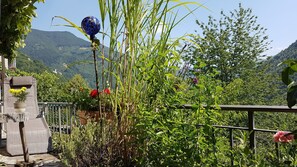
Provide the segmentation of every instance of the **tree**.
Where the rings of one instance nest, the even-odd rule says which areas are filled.
[[[44,0],[2,0],[2,4],[0,0],[0,8],[1,6],[0,15],[0,55],[2,55],[6,58],[13,59],[16,55],[16,49],[20,47],[24,46],[24,40],[25,36],[29,33],[31,29],[31,25],[32,17],[36,17],[34,2],[44,2]]]
[[[37,82],[37,87],[38,93],[37,91],[38,101],[43,102],[57,102],[61,101],[64,102],[66,98],[62,98],[65,96],[63,91],[61,88],[65,87],[64,86],[62,82],[60,80],[60,76],[57,75],[46,71],[40,74],[32,73],[31,75],[36,78]]]
[[[239,3],[239,9],[232,12],[228,15],[221,11],[221,19],[218,21],[210,16],[207,24],[196,21],[203,33],[201,37],[197,36],[194,40],[200,48],[193,46],[188,50],[188,54],[184,56],[185,60],[189,64],[194,66],[194,68],[201,67],[201,59],[205,64],[201,70],[202,73],[214,72],[218,73],[216,77],[226,84],[228,84],[236,78],[240,78],[246,69],[250,69],[256,66],[256,62],[260,58],[262,53],[268,49],[270,42],[265,34],[266,29],[257,24],[257,17],[252,14],[252,9],[243,9]]]
[[[227,85],[225,87],[224,91],[222,95],[222,99],[221,104],[245,105],[284,105],[284,95],[285,94],[281,93],[280,84],[275,78],[275,73],[268,73],[269,67],[266,65],[261,64],[261,65],[254,69],[248,70],[244,73],[243,79],[239,78],[235,79]]]
[[[65,83],[65,87],[63,89],[65,95],[67,95],[65,100],[69,101],[70,102],[74,102],[81,97],[77,97],[82,93],[79,93],[80,91],[85,90],[90,90],[90,88],[85,80],[80,74],[76,74],[69,80]]]

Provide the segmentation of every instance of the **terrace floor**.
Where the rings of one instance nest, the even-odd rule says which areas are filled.
[[[63,166],[59,159],[56,157],[50,154],[46,153],[47,154],[40,154],[30,155],[29,158],[30,162],[32,162],[30,166],[39,167],[39,166],[48,167],[63,167]],[[22,156],[10,156],[7,152],[5,147],[6,141],[5,139],[2,140],[2,144],[0,147],[0,167],[6,167],[23,166],[18,164],[20,164],[24,161],[24,157]]]

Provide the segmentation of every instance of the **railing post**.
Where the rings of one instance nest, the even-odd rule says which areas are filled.
[[[280,163],[280,157],[279,144],[278,142],[275,142],[275,146],[277,158],[278,163]]]
[[[47,102],[46,102],[42,104],[43,106],[42,117],[45,118],[46,118],[46,113],[48,113],[48,111],[49,111]]]
[[[254,127],[255,129],[254,124],[254,111],[248,111],[248,122],[249,136],[250,148],[255,154],[256,150],[256,141]]]
[[[75,121],[76,118],[75,119],[76,115],[76,105],[72,103],[70,106],[71,111],[70,115],[71,113],[70,118],[70,122],[71,120],[70,125],[70,134],[72,130],[73,124],[76,124],[76,122],[75,122],[73,122],[73,117],[74,119],[74,121]]]
[[[229,137],[230,147],[231,153],[230,151],[231,157],[230,156],[231,161],[231,166],[233,167],[234,165],[233,148],[234,144],[233,139],[233,130],[231,127],[229,130]]]
[[[58,106],[58,114],[59,128],[59,136],[61,136],[61,130],[62,132],[61,125],[62,127],[61,114],[61,108],[62,107]]]

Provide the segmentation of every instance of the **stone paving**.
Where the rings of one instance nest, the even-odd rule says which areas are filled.
[[[28,166],[39,167],[39,166],[48,167],[63,167],[63,166],[59,159],[56,157],[50,154],[36,154],[32,155],[29,155],[29,157],[30,165],[26,165]],[[0,167],[8,167],[21,166],[25,166],[23,162],[24,162],[24,158],[21,154],[21,156],[11,156],[6,152],[6,148],[2,145],[0,148]],[[4,141],[5,143],[5,140]]]
[[[32,164],[28,166],[40,167],[38,166],[51,167],[61,167],[63,166],[60,161],[60,160],[53,156],[54,155],[46,154],[37,154],[35,155],[31,155],[29,156],[30,164]],[[23,166],[24,157],[22,156],[16,156],[12,157],[8,156],[0,155],[0,166],[5,166],[9,167],[18,166]]]

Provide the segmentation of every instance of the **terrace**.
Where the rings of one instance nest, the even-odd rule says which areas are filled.
[[[237,126],[223,125],[213,125],[214,128],[225,129],[227,136],[223,136],[230,142],[224,144],[229,145],[230,151],[234,148],[236,144],[235,139],[237,138],[234,134],[234,132],[239,131],[248,131],[248,141],[249,147],[256,155],[257,149],[258,140],[260,140],[259,144],[263,147],[263,143],[260,142],[272,140],[272,136],[279,130],[275,129],[264,129],[256,128],[257,126],[255,123],[255,114],[259,114],[274,113],[274,117],[278,117],[279,113],[297,114],[297,108],[290,109],[286,106],[263,106],[241,105],[221,105],[219,110],[221,113],[228,112],[241,112],[247,115],[246,119],[247,125],[241,127]],[[72,128],[75,126],[80,126],[79,123],[78,117],[76,113],[75,106],[69,103],[41,102],[43,103],[39,103],[40,112],[46,119],[51,130],[53,134],[66,136],[70,137]],[[279,151],[280,143],[274,143],[274,152],[277,162],[281,159],[287,155]],[[181,105],[183,106],[173,107],[176,109],[181,109],[181,113],[186,110],[191,110],[193,111],[197,109],[197,107],[190,105]],[[231,155],[228,161],[230,166],[234,166],[234,161]],[[203,125],[197,124],[197,128],[205,126]],[[265,147],[271,147],[274,142],[270,142],[273,143]],[[263,140],[263,136],[267,138]],[[259,137],[258,134],[262,134],[263,134]],[[217,134],[214,135],[218,138]],[[222,133],[218,134],[218,135],[222,135]]]
[[[273,142],[273,134],[281,130],[295,130],[297,108],[289,109],[285,106],[264,106],[220,105],[215,107],[221,97],[228,99],[226,104],[267,104],[284,93],[272,92],[282,86],[276,84],[275,78],[271,79],[271,75],[266,75],[266,67],[260,67],[257,61],[264,50],[268,49],[267,36],[256,35],[256,38],[250,38],[249,34],[265,34],[265,28],[254,25],[255,21],[250,9],[244,9],[240,4],[238,10],[229,16],[223,14],[224,18],[217,23],[209,17],[209,23],[204,24],[196,23],[202,28],[204,36],[192,35],[170,40],[172,29],[188,15],[182,16],[174,12],[192,2],[181,2],[173,6],[170,1],[156,0],[147,3],[139,0],[121,0],[98,3],[102,17],[86,16],[81,23],[81,27],[62,16],[55,16],[53,20],[60,19],[86,36],[91,45],[92,60],[87,59],[83,60],[94,67],[95,75],[90,78],[95,83],[87,83],[80,75],[65,81],[53,74],[43,74],[29,73],[43,86],[38,87],[39,101],[68,100],[69,103],[57,102],[41,102],[35,105],[39,113],[31,112],[39,116],[33,118],[46,120],[47,134],[50,130],[52,135],[45,141],[49,145],[52,138],[54,148],[52,161],[58,161],[58,156],[64,165],[73,166],[198,166],[281,166],[286,165],[297,166],[296,142],[291,140]],[[12,76],[25,75],[20,71],[6,71],[5,57],[12,61],[16,56],[15,52],[23,43],[23,39],[30,29],[31,21],[26,19],[34,17],[34,2],[45,2],[41,0],[33,0],[22,4],[11,1],[4,1],[9,4],[2,5],[0,0],[1,27],[0,50],[2,61],[2,80]],[[87,124],[80,123],[78,112],[84,110],[99,111],[99,119],[90,118]],[[24,120],[19,123],[19,133],[14,133],[15,137],[21,137],[22,147],[25,161],[29,158],[24,137]],[[297,61],[286,63],[293,68],[285,70],[285,84],[290,85],[289,75],[296,70]],[[7,111],[13,109],[11,100],[3,100],[1,112],[7,116]],[[4,127],[1,131],[1,146],[8,145],[8,132]],[[18,11],[19,19],[9,19],[13,7]],[[32,138],[38,142],[40,137],[48,136],[37,134],[33,129],[27,129],[37,136]],[[38,163],[45,163],[45,159],[31,154],[30,157],[37,158]],[[182,104],[187,102],[195,104],[191,105],[172,106],[168,104]],[[100,22],[104,24],[109,21],[111,27],[101,26]],[[7,92],[2,81],[2,95]],[[292,96],[290,106],[294,106],[296,101]],[[13,150],[19,153],[21,148],[18,140],[18,149]],[[284,104],[278,98],[276,104]],[[12,164],[3,160],[5,166]],[[67,63],[74,62],[65,62],[64,66],[68,69]],[[296,85],[294,92],[293,96],[297,93]],[[100,36],[101,40],[97,39],[96,35]],[[183,41],[185,46],[180,48]],[[11,85],[10,79],[6,84]],[[226,56],[226,60],[219,59]],[[34,102],[31,98],[28,103]]]

